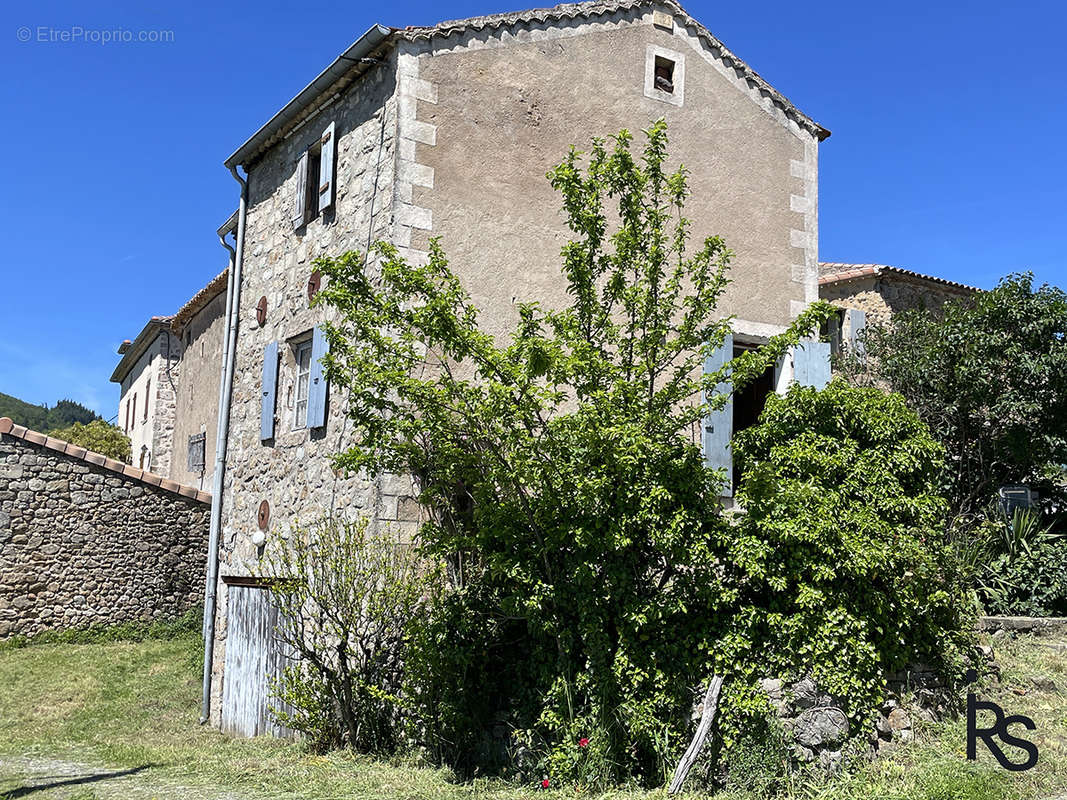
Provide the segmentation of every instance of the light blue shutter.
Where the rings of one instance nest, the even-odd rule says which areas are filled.
[[[323,133],[321,139],[320,164],[318,190],[318,211],[321,212],[333,203],[334,193],[334,173],[335,151],[335,123],[331,123]]]
[[[327,388],[322,359],[326,354],[328,350],[327,342],[321,326],[315,326],[313,333],[307,409],[307,428],[318,428],[325,425],[326,417],[326,402]]]
[[[277,378],[278,372],[278,342],[270,342],[264,349],[264,357],[262,369],[261,388],[262,392],[261,401],[261,441],[266,441],[272,439],[274,435]]]
[[[306,221],[306,208],[309,155],[306,150],[297,163],[296,180],[291,217],[292,224],[294,229],[301,227]]]
[[[849,329],[848,334],[848,346],[850,353],[860,357],[864,356],[864,347],[862,341],[858,338],[860,333],[866,325],[866,315],[865,311],[857,309],[849,309],[845,311]]]
[[[733,494],[733,464],[730,443],[733,431],[733,403],[732,394],[724,408],[710,412],[704,422],[703,447],[706,466],[712,469],[724,470],[726,479],[723,495],[730,498]],[[733,335],[728,334],[720,348],[705,358],[704,369],[705,375],[717,372],[733,358]],[[725,382],[717,385],[716,394],[724,394],[732,392],[731,383]]]
[[[823,389],[830,380],[830,342],[802,342],[794,350],[793,358],[794,374],[794,380],[799,384],[805,386],[811,386],[819,390]]]

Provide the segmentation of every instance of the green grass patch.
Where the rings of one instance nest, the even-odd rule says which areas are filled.
[[[94,644],[110,642],[138,642],[155,639],[168,639],[200,633],[203,617],[203,607],[194,607],[177,618],[147,622],[133,622],[107,626],[98,626],[52,631],[43,631],[32,637],[18,635],[0,641],[0,652],[43,644]]]
[[[433,769],[409,760],[380,761],[341,752],[318,757],[297,743],[268,739],[233,739],[198,724],[201,646],[198,621],[194,634],[129,641],[108,640],[94,644],[34,642],[32,646],[5,647],[0,654],[0,799],[27,784],[26,761],[55,759],[95,765],[101,772],[152,765],[133,780],[144,780],[158,800],[216,798],[230,791],[243,798],[302,798],[306,800],[417,798],[455,800],[462,798],[597,797],[602,799],[665,798],[665,792],[624,789],[597,796],[567,786],[543,792],[534,787],[519,787],[488,779],[458,783],[447,770]],[[1007,712],[1031,715],[1039,727],[1032,737],[1042,752],[1038,767],[1026,773],[1007,773],[983,749],[976,764],[965,761],[963,720],[920,725],[916,742],[902,746],[890,757],[858,765],[851,773],[827,779],[796,778],[783,795],[801,800],[1035,800],[1067,793],[1067,655],[1023,639],[997,645],[1003,680],[982,686],[980,696],[1000,703]],[[101,780],[85,786],[72,785],[33,793],[34,798],[97,798],[101,800],[130,796],[128,782]],[[740,785],[715,800],[751,800],[755,795]]]

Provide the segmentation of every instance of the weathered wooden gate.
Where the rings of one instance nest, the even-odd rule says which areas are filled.
[[[292,732],[276,723],[269,713],[271,681],[281,676],[287,661],[284,647],[275,632],[279,617],[278,610],[271,600],[270,590],[260,585],[230,584],[227,589],[227,628],[221,716],[223,731],[242,736],[272,735],[289,736]]]

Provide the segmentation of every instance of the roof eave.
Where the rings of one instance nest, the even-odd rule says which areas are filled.
[[[121,383],[137,360],[143,355],[152,336],[169,327],[171,317],[153,317],[145,326],[127,350],[113,372],[109,382]]]
[[[312,102],[351,69],[354,63],[367,56],[388,39],[393,30],[377,23],[360,37],[232,154],[223,162],[228,169],[244,166],[265,146],[289,124],[293,122]]]

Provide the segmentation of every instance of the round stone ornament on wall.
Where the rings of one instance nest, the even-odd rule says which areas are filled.
[[[259,506],[257,514],[257,524],[260,531],[266,532],[269,526],[270,516],[270,508],[268,500],[263,500]]]
[[[266,321],[268,302],[266,297],[262,296],[259,300],[256,306],[256,318],[260,327],[264,326]]]

